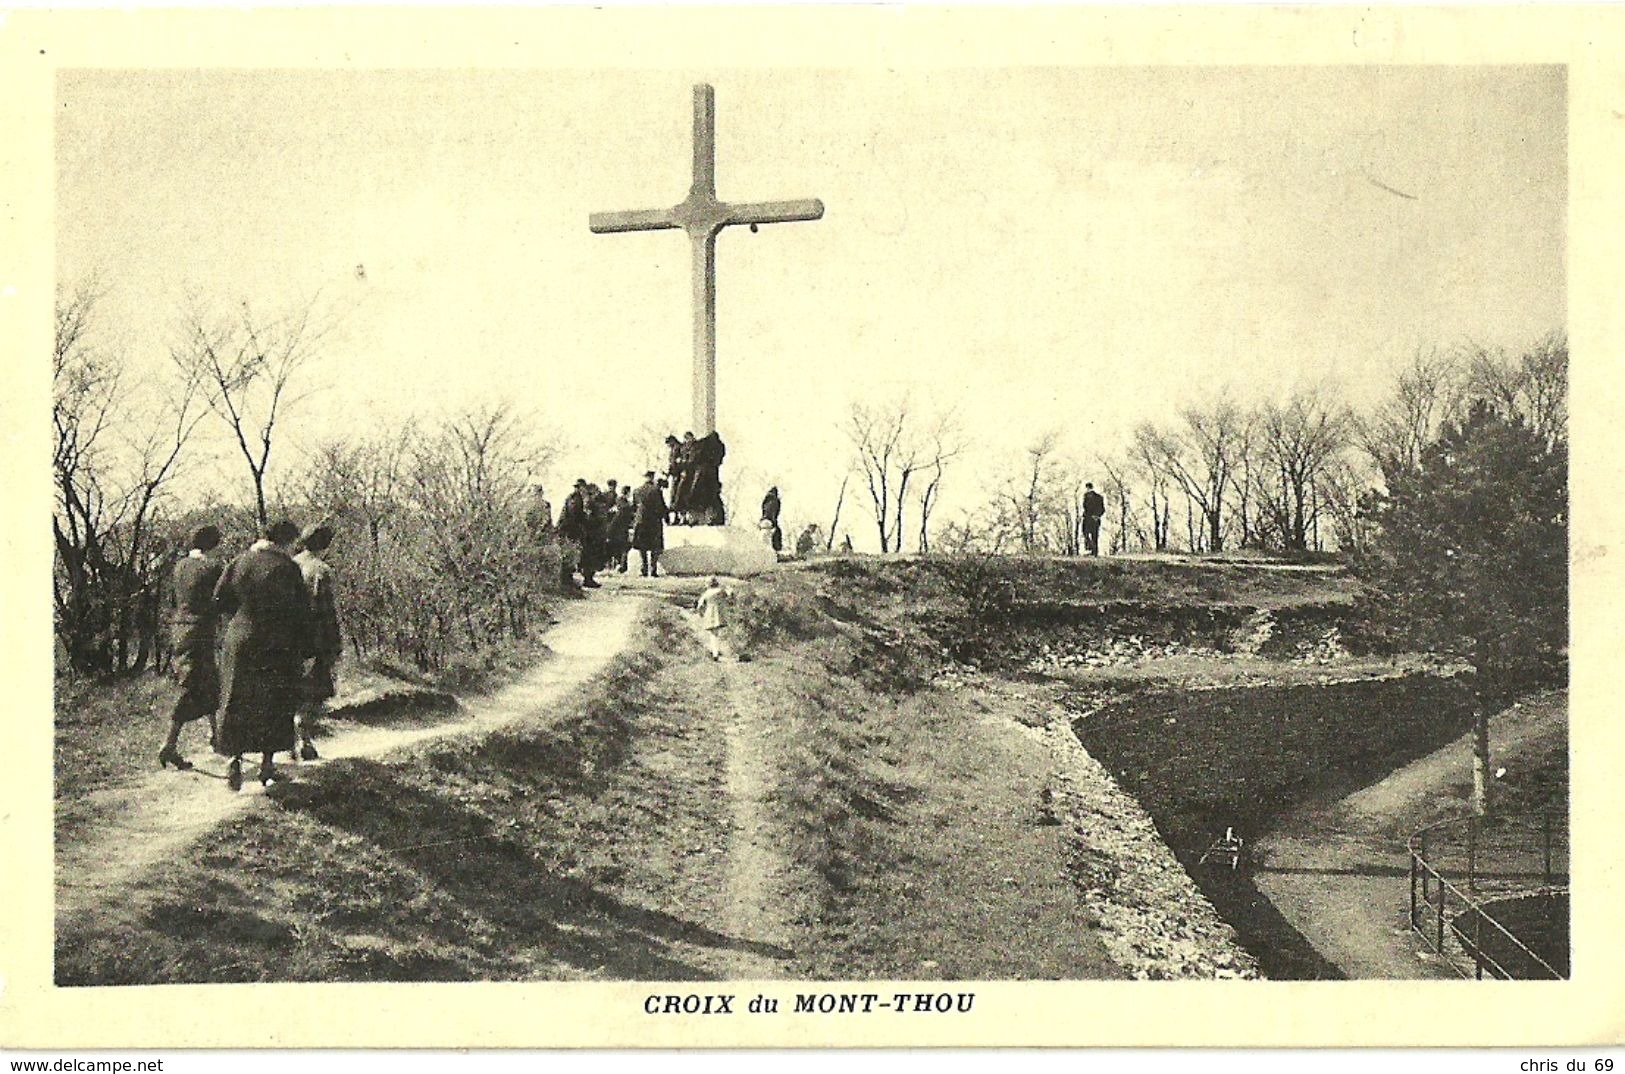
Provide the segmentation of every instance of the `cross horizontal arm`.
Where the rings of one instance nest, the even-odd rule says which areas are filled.
[[[816,220],[821,218],[824,212],[823,203],[817,199],[798,200],[739,204],[731,202],[728,206],[727,224],[753,224]]]
[[[589,217],[589,226],[592,233],[608,233],[668,229],[680,227],[671,209],[643,210],[593,213]]]

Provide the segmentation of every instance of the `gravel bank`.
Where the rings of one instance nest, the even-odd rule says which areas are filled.
[[[1137,979],[1253,979],[1260,976],[1256,962],[1241,946],[1233,929],[1221,919],[1161,838],[1148,814],[1116,784],[1105,768],[1088,753],[1071,731],[1065,711],[1057,709],[1040,732],[1055,760],[1046,802],[1052,819],[1068,828],[1073,852],[1068,864],[1085,904],[1098,917],[1107,949],[1115,961]]]

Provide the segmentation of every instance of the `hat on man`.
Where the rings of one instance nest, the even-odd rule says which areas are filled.
[[[583,478],[577,478],[574,484],[574,487],[579,488],[583,488],[587,486],[588,482]]]
[[[189,548],[201,551],[210,551],[219,545],[222,537],[220,530],[215,525],[204,525],[195,530],[191,536]]]

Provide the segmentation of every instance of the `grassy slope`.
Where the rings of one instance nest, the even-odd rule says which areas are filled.
[[[778,732],[771,737],[772,820],[782,829],[795,876],[791,911],[798,915],[797,972],[810,977],[934,979],[1048,979],[1118,977],[1122,973],[1109,959],[1066,876],[1060,828],[1040,826],[1037,805],[1050,760],[1043,744],[985,720],[973,700],[932,690],[891,693],[877,690],[853,641],[838,636],[778,642],[769,654],[743,664],[745,703],[759,703]],[[782,589],[767,599],[780,603],[790,596]]]
[[[292,979],[356,980],[581,977],[687,978],[727,974],[734,951],[757,941],[728,936],[718,920],[729,818],[721,781],[727,745],[719,714],[743,704],[768,725],[768,811],[790,863],[779,906],[796,939],[768,953],[789,972],[809,976],[993,977],[1110,976],[1118,973],[1078,912],[1055,829],[1038,827],[1035,804],[1047,756],[1011,728],[984,719],[971,701],[930,687],[948,655],[996,632],[1013,599],[1208,602],[1278,607],[1346,600],[1350,582],[1341,575],[1258,572],[1240,566],[1017,560],[838,561],[753,582],[731,634],[749,661],[729,669],[730,689],[664,612],[636,650],[548,726],[430,745],[399,761],[333,763],[198,847],[89,933],[58,938],[63,983]]]
[[[697,664],[692,641],[673,627],[669,613],[643,629],[639,643],[562,712],[545,714],[548,723],[435,742],[387,761],[337,761],[273,792],[277,808],[254,811],[195,847],[165,875],[151,877],[114,912],[79,933],[58,935],[58,980],[65,984],[280,980],[428,980],[617,977],[675,979],[711,976],[734,942],[706,925],[721,819],[714,781],[721,746],[717,733],[685,699]]]

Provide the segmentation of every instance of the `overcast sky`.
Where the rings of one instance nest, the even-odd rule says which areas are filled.
[[[635,475],[629,433],[646,422],[681,432],[689,422],[690,304],[688,244],[679,232],[591,235],[588,212],[670,206],[687,193],[692,82],[716,85],[718,194],[727,201],[821,197],[824,220],[725,231],[718,242],[719,427],[731,450],[723,479],[782,486],[790,521],[826,519],[848,454],[835,428],[852,401],[912,392],[922,403],[956,408],[977,449],[950,481],[943,519],[980,497],[979,482],[1045,428],[1065,428],[1076,452],[1116,448],[1131,427],[1228,386],[1245,401],[1280,395],[1296,384],[1330,382],[1361,403],[1416,346],[1467,341],[1517,348],[1564,325],[1565,93],[1561,68],[1109,68],[918,72],[72,72],[59,82],[59,276],[68,283],[94,270],[110,290],[103,311],[136,362],[157,366],[182,292],[274,304],[318,291],[345,319],[326,344],[321,389],[290,418],[288,448],[485,400],[510,399],[569,445],[547,480]]]

